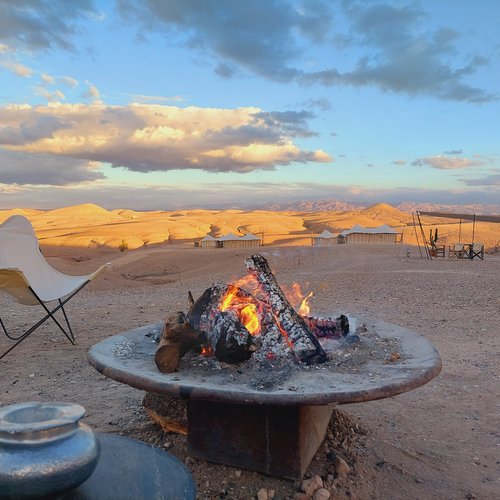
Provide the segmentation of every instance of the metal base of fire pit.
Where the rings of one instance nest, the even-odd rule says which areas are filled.
[[[276,373],[271,376],[272,383],[256,383],[255,376],[245,372],[244,366],[224,366],[216,371],[190,366],[188,360],[182,360],[179,371],[169,374],[161,374],[155,365],[154,356],[157,346],[153,335],[162,328],[161,324],[150,325],[106,339],[91,348],[88,355],[90,363],[107,377],[139,389],[188,399],[188,443],[191,454],[196,457],[233,466],[251,469],[277,476],[296,479],[302,476],[323,439],[332,410],[331,404],[344,404],[379,399],[400,394],[424,385],[441,371],[441,360],[437,351],[426,339],[396,325],[370,319],[364,320],[369,330],[375,332],[382,339],[398,341],[400,359],[394,363],[368,361],[365,365],[357,365],[351,370],[333,368],[322,365]]]
[[[292,479],[301,479],[309,464],[322,442],[333,411],[333,406],[313,406],[239,405],[204,401],[188,400],[188,450],[192,456],[209,461],[262,472],[270,475]]]

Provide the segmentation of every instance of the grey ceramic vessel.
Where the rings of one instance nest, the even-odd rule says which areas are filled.
[[[98,442],[94,433],[88,426],[80,421],[85,412],[83,407],[74,403],[27,402],[0,408],[0,499],[16,499],[53,497],[75,488],[88,478],[96,467],[100,451]]]

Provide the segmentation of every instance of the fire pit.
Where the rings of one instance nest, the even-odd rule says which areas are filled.
[[[261,329],[267,322],[270,339],[249,340],[240,315],[228,317],[226,309],[212,306],[222,300],[212,300],[215,295],[225,301],[227,289],[213,287],[194,303],[187,315],[188,321],[152,324],[104,340],[89,349],[89,362],[107,377],[143,390],[187,399],[188,433],[188,446],[191,455],[198,458],[293,479],[301,478],[322,441],[335,404],[353,403],[390,397],[416,388],[428,382],[441,371],[441,362],[438,352],[427,340],[399,326],[367,318],[348,318],[342,314],[335,320],[299,316],[289,305],[261,256],[252,256],[259,268],[258,279],[271,284],[264,299],[248,299],[249,293],[237,292],[260,309]],[[185,325],[190,336],[200,331],[219,357],[205,357],[190,350],[172,369],[170,344],[178,338]],[[158,362],[158,341],[167,343],[169,374],[158,371],[165,365]],[[184,351],[175,344],[173,352]],[[254,352],[256,344],[262,352]]]

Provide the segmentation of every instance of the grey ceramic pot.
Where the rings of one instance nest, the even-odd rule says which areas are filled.
[[[20,499],[38,497],[52,497],[77,487],[91,475],[97,463],[100,451],[98,442],[94,433],[86,424],[79,422],[85,412],[82,406],[70,403],[50,403],[28,402],[0,408],[0,498],[11,499]]]

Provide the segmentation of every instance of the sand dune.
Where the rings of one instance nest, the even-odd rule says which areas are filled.
[[[412,245],[422,240],[421,230],[415,231],[413,215],[383,203],[363,209],[350,211],[302,212],[283,212],[256,210],[252,211],[236,210],[187,210],[140,212],[126,209],[108,210],[93,204],[84,204],[45,211],[29,209],[17,209],[0,211],[0,222],[15,214],[25,215],[31,221],[42,245],[46,247],[71,248],[98,250],[105,252],[116,251],[121,242],[125,240],[130,250],[150,245],[191,243],[202,238],[207,234],[218,236],[229,233],[240,234],[248,232],[260,235],[266,244],[297,245],[311,245],[311,236],[327,229],[335,234],[356,224],[371,227],[387,224],[403,234],[403,243]],[[430,228],[439,228],[440,244],[472,241],[472,222],[424,217],[422,221],[426,238]],[[473,240],[482,242],[489,248],[498,246],[500,241],[500,224],[476,223]]]

